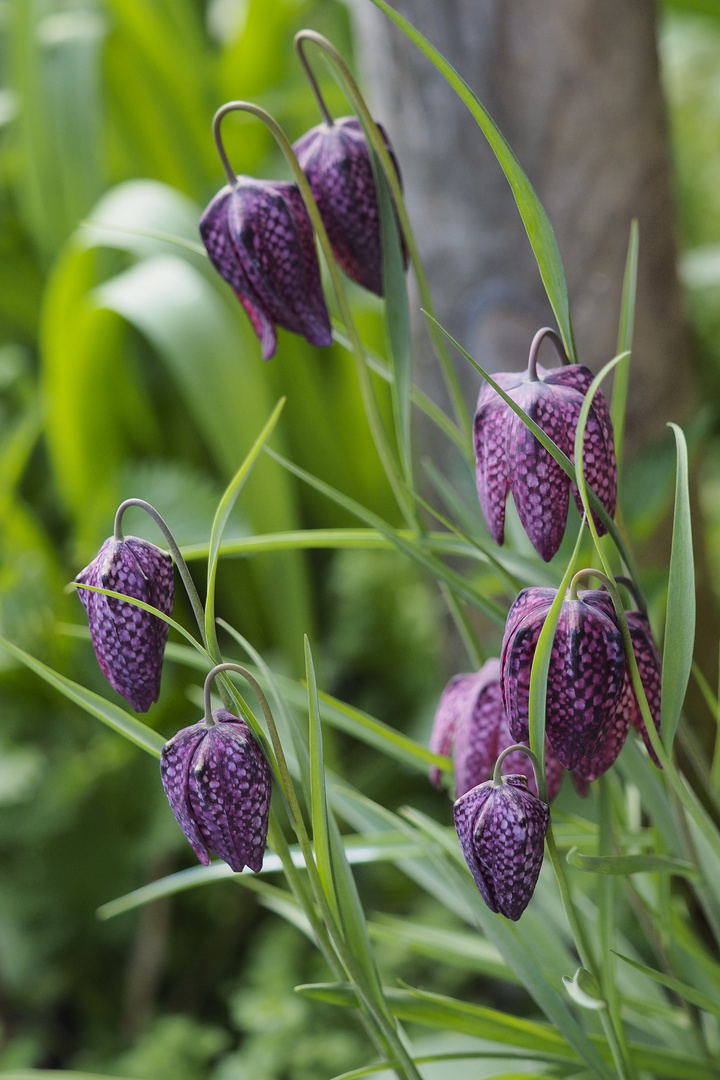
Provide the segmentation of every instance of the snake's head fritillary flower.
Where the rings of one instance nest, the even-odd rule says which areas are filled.
[[[200,233],[213,265],[233,289],[244,307],[261,342],[263,360],[271,359],[276,350],[276,326],[280,326],[303,336],[313,345],[326,346],[332,343],[330,322],[321,287],[320,272],[311,223],[299,190],[294,183],[254,179],[240,175],[233,186],[225,186],[211,201],[200,219]]]
[[[172,811],[201,863],[209,865],[211,849],[237,873],[246,865],[256,873],[261,869],[266,842],[271,790],[270,767],[246,723],[223,708],[212,713],[214,723],[208,725],[204,720],[180,731],[164,745],[161,757],[161,779]]]
[[[463,854],[474,879],[488,907],[514,921],[519,919],[532,897],[542,864],[544,849],[544,840],[549,821],[549,807],[530,792],[525,775],[509,775],[499,785],[490,780],[481,784],[460,797],[454,805],[454,819]]]
[[[474,440],[477,488],[482,511],[492,538],[500,545],[504,540],[505,509],[508,492],[512,493],[521,522],[532,544],[543,559],[548,562],[557,551],[564,535],[569,501],[570,481],[566,473],[504,400],[486,382],[479,391],[474,423]],[[501,373],[494,376],[496,382],[553,441],[570,460],[574,462],[574,442],[581,406],[594,375],[583,365],[568,365],[547,371],[535,362],[541,336],[551,336],[563,358],[562,346],[553,331],[543,330],[536,335],[531,351],[527,373]],[[599,389],[590,408],[583,443],[584,471],[587,483],[596,493],[610,516],[615,512],[617,475],[612,426],[606,401]],[[578,506],[582,509],[579,493],[573,484],[572,490]],[[600,532],[604,531],[600,521],[596,520]]]
[[[328,235],[336,261],[349,277],[377,295],[383,296],[381,236],[377,194],[367,142],[361,125],[357,117],[343,117],[330,124],[323,123],[313,128],[296,141],[293,148],[310,186]],[[382,137],[399,178],[399,170],[387,136],[382,126],[378,125]]]
[[[546,734],[558,759],[567,769],[574,769],[584,757],[592,758],[604,743],[614,719],[623,687],[625,664],[622,636],[609,595],[602,590],[586,590],[573,595],[572,588],[562,605],[550,657],[546,702]],[[530,588],[521,592],[509,611],[501,654],[501,686],[511,734],[518,742],[528,737],[528,726],[530,674],[538,638],[555,595],[553,590]]]
[[[500,681],[500,660],[494,658],[487,661],[477,673],[455,675],[443,691],[436,714],[430,742],[431,751],[453,756],[456,793],[459,798],[472,788],[491,778],[496,760],[504,750],[516,741],[511,734],[502,700]],[[531,793],[538,795],[530,759],[520,750],[505,756],[501,766],[503,774],[525,774]],[[549,802],[557,795],[563,777],[563,769],[546,738],[545,753],[545,767]],[[439,770],[431,768],[431,781],[439,786]]]
[[[112,687],[125,698],[135,711],[146,712],[159,697],[162,663],[169,628],[166,622],[133,604],[82,588],[77,592],[87,612],[92,641],[100,667]],[[139,599],[169,616],[172,612],[174,596],[173,562],[170,555],[148,541],[127,535],[122,539],[110,538],[104,542],[96,558],[76,576],[76,583],[114,591]]]

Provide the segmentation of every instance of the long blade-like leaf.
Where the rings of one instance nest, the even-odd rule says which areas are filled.
[[[122,709],[98,695],[55,671],[1,636],[0,646],[70,700],[77,704],[87,712],[153,756],[159,758],[165,740],[162,736]]]
[[[663,742],[668,752],[672,747],[684,700],[692,664],[696,618],[694,564],[689,491],[687,446],[683,432],[676,424],[670,424],[675,436],[677,457],[675,503],[668,589],[667,610],[663,654],[661,721],[660,727]]]

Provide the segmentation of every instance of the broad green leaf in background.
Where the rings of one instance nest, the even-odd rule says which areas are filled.
[[[489,142],[510,185],[537,261],[541,276],[568,354],[572,362],[576,362],[575,348],[564,269],[553,230],[546,213],[527,177],[505,139],[484,107],[471,89],[435,47],[406,19],[383,0],[371,1],[390,18],[437,68],[470,111]]]
[[[667,856],[653,854],[593,856],[583,855],[573,847],[567,854],[567,862],[577,869],[597,874],[624,875],[639,873],[665,873],[687,878],[700,878],[700,871],[698,867],[690,863]]]

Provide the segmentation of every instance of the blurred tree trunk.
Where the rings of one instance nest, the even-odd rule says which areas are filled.
[[[631,220],[639,219],[640,261],[626,446],[631,455],[667,436],[667,420],[687,421],[693,407],[693,364],[676,271],[675,213],[667,129],[656,47],[656,12],[653,0],[391,0],[394,6],[430,39],[474,90],[505,135],[541,199],[554,226],[566,271],[579,359],[595,371],[615,354],[624,268]],[[376,116],[387,126],[401,164],[409,209],[441,322],[485,366],[494,371],[524,368],[534,330],[555,322],[511,190],[475,121],[438,73],[401,32],[367,1],[353,5],[357,24],[358,52]],[[712,681],[716,660],[717,623],[712,603],[699,604],[697,659]],[[419,380],[438,401],[444,397],[419,312],[414,320]],[[670,520],[650,538],[640,556],[644,563],[668,565]],[[695,523],[699,594],[710,594],[699,519]],[[471,409],[479,380],[467,364],[460,368]]]
[[[685,420],[691,401],[691,357],[676,273],[675,217],[663,98],[659,81],[653,0],[396,0],[392,4],[434,43],[476,92],[506,136],[550,216],[565,265],[580,361],[596,370],[615,354],[623,271],[631,219],[640,223],[640,272],[627,437],[631,452],[664,434],[667,419]],[[355,5],[361,56],[377,117],[386,122],[402,166],[408,202],[441,320],[467,349],[493,371],[523,367],[534,330],[554,322],[514,199],[491,150],[469,112],[416,48],[369,2]],[[477,377],[465,366],[469,392]]]

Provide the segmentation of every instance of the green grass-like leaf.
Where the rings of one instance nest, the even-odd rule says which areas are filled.
[[[67,698],[96,718],[154,757],[159,758],[166,739],[118,706],[55,671],[1,636],[0,646]]]
[[[720,1000],[713,999],[684,982],[631,959],[619,953],[615,953],[619,958],[658,983],[668,988],[690,1003],[709,1012],[714,1015],[720,1017]]]
[[[220,547],[224,530],[236,500],[251,472],[267,440],[274,430],[286,400],[282,398],[275,407],[271,415],[220,499],[211,530],[208,560],[207,589],[205,616],[205,626],[207,639],[210,643],[215,640],[215,588]]]
[[[689,490],[687,445],[682,431],[676,424],[669,424],[675,436],[677,457],[675,506],[668,586],[668,593],[663,655],[661,718],[660,728],[663,743],[669,752],[672,747],[684,700],[692,664],[695,629],[695,582]]]
[[[699,879],[701,875],[698,867],[691,863],[668,856],[653,854],[636,854],[605,856],[590,856],[581,854],[574,846],[567,854],[567,861],[571,866],[583,871],[606,875],[628,875],[638,873],[658,873],[671,874],[687,878]]]
[[[306,635],[304,641],[309,721],[310,785],[310,805],[312,828],[312,835],[318,872],[323,889],[336,918],[340,923],[340,916],[334,884],[329,832],[328,814],[323,757],[323,740],[314,663],[309,641]]]

